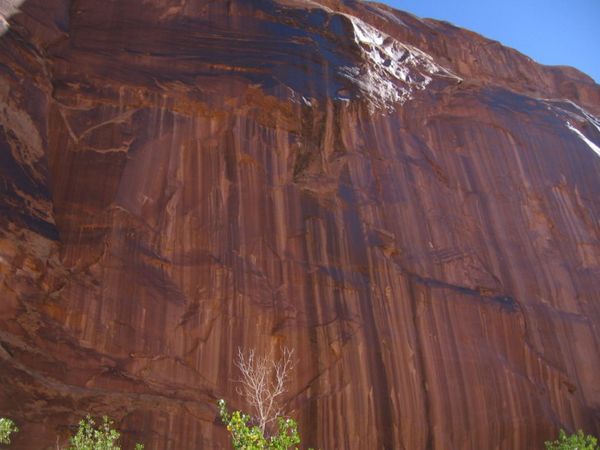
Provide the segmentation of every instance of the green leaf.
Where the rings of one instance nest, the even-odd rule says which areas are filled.
[[[296,423],[292,418],[278,417],[278,428],[276,434],[267,439],[261,429],[257,426],[250,426],[251,417],[239,411],[235,411],[230,415],[227,409],[227,405],[223,399],[217,402],[219,408],[219,412],[221,419],[226,426],[231,436],[232,447],[236,450],[281,450],[298,449],[295,446],[301,442]]]
[[[114,422],[105,415],[102,419],[102,423],[96,427],[96,423],[93,418],[88,415],[79,422],[79,427],[77,432],[74,436],[70,438],[70,446],[67,450],[121,450],[118,441],[121,435],[117,430],[113,428]],[[135,447],[135,450],[143,450],[144,446],[138,443]]]
[[[19,431],[15,424],[11,419],[5,418],[0,418],[0,444],[10,444],[11,440],[10,441],[11,434]]]
[[[598,442],[594,436],[590,435],[585,435],[582,430],[578,430],[577,433],[568,436],[565,431],[561,429],[560,431],[558,440],[545,442],[546,450],[600,450],[597,444]]]

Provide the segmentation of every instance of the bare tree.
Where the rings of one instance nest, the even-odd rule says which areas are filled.
[[[241,370],[241,377],[238,381],[241,385],[237,390],[238,394],[244,397],[255,410],[255,419],[259,428],[265,433],[267,426],[276,420],[282,413],[281,397],[286,391],[286,382],[291,371],[294,367],[295,363],[293,356],[294,350],[284,347],[280,358],[275,360],[272,353],[258,357],[254,349],[244,352],[239,348],[235,365]]]

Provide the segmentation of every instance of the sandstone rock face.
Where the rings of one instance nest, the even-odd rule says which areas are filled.
[[[236,369],[233,363],[238,347],[277,352],[282,345],[295,349],[298,361],[285,402],[287,412],[298,420],[304,444],[324,449],[537,449],[561,427],[600,431],[600,87],[574,69],[541,66],[515,51],[445,23],[419,19],[381,5],[354,1],[246,0],[26,0],[0,41],[0,415],[11,415],[22,428],[13,449],[54,449],[72,430],[67,427],[86,413],[112,415],[125,433],[125,446],[139,439],[150,449],[182,450],[228,448],[227,434],[216,418],[216,399],[225,397],[235,408],[248,408],[235,392]]]

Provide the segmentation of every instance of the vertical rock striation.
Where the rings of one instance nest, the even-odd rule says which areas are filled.
[[[445,23],[419,19],[377,4],[351,1],[247,0],[133,0],[129,1],[27,0],[0,41],[0,412],[15,418],[22,429],[13,447],[25,450],[50,449],[84,413],[108,414],[117,419],[127,442],[144,441],[147,449],[226,449],[228,436],[216,419],[216,398],[228,398],[235,407],[247,408],[235,392],[233,360],[238,347],[277,351],[282,345],[294,348],[300,359],[286,399],[286,410],[297,419],[306,444],[325,449],[537,449],[562,426],[600,433],[600,87],[575,69],[541,66],[515,51]]]

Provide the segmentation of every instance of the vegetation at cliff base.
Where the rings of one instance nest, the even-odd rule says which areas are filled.
[[[296,446],[301,442],[296,423],[292,418],[277,417],[277,428],[275,433],[270,436],[265,436],[265,430],[258,425],[251,425],[252,417],[239,411],[229,413],[225,400],[221,399],[217,402],[221,419],[225,423],[230,434],[234,450],[299,450]],[[114,427],[114,422],[105,415],[99,425],[89,415],[80,421],[77,433],[69,439],[70,445],[64,450],[121,450],[118,441],[121,435]],[[591,435],[585,435],[582,429],[571,435],[567,435],[565,431],[561,429],[557,440],[545,442],[545,450],[600,450],[597,438]],[[0,444],[11,444],[11,434],[18,432],[18,428],[11,419],[0,417]],[[144,450],[144,445],[137,443],[134,450]]]
[[[113,428],[114,422],[104,415],[102,423],[97,426],[93,418],[87,416],[79,422],[79,426],[76,434],[69,439],[69,446],[65,450],[122,450],[118,443],[121,434],[117,430]],[[15,424],[11,419],[5,418],[0,418],[0,444],[10,444],[10,438],[11,434],[19,431]],[[144,446],[138,443],[135,447],[135,450],[143,450]],[[62,449],[57,445],[57,450]]]
[[[578,430],[578,432],[569,436],[566,433],[562,428],[560,431],[558,440],[545,442],[546,450],[600,450],[597,439],[591,435],[585,435],[582,430]]]
[[[11,419],[5,418],[0,418],[0,444],[10,444],[11,440],[10,439],[11,434],[19,431],[15,424]]]
[[[113,428],[114,422],[104,415],[101,425],[100,423],[97,428],[93,418],[88,416],[79,422],[79,427],[77,432],[74,436],[70,438],[70,447],[66,450],[122,450],[118,443],[121,434],[117,430]],[[144,446],[138,443],[135,447],[135,450],[143,450]]]
[[[299,436],[296,423],[293,419],[278,417],[277,430],[275,434],[267,438],[264,433],[258,425],[248,425],[251,419],[249,415],[244,414],[239,411],[235,411],[231,414],[228,412],[226,402],[221,399],[218,403],[220,418],[227,425],[227,429],[231,435],[232,445],[235,450],[287,450],[296,446],[301,440]]]
[[[240,371],[241,377],[237,382],[241,385],[237,390],[238,394],[249,404],[253,411],[252,417],[239,411],[229,413],[225,400],[221,399],[217,403],[221,420],[226,425],[231,437],[232,446],[236,450],[279,450],[298,449],[297,445],[301,442],[296,422],[292,418],[283,417],[283,406],[281,400],[287,391],[286,384],[290,373],[295,365],[293,350],[283,347],[279,358],[275,358],[272,353],[261,355],[257,354],[254,349],[244,352],[239,348],[235,364]]]

